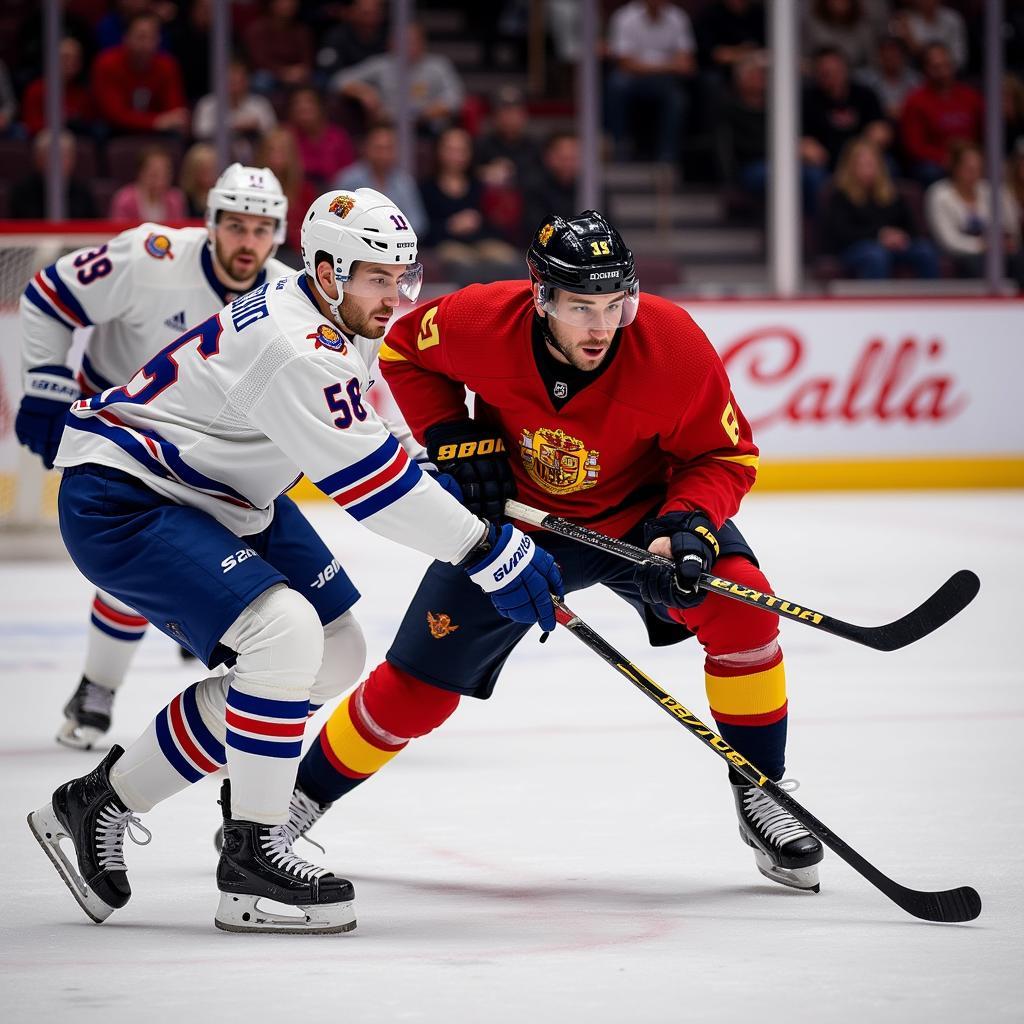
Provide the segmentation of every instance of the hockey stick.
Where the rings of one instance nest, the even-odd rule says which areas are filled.
[[[759,787],[778,805],[784,809],[816,836],[825,845],[906,912],[922,920],[949,923],[965,922],[975,919],[981,912],[981,899],[976,890],[967,886],[938,892],[910,889],[894,881],[881,872],[698,719],[690,710],[676,700],[614,648],[566,606],[561,599],[554,597],[557,621],[682,725],[692,734],[717,753],[751,784]]]
[[[971,570],[960,570],[919,606],[898,620],[878,626],[862,626],[849,623],[780,597],[750,589],[730,580],[708,573],[702,573],[697,586],[733,600],[774,612],[780,616],[880,651],[891,651],[903,648],[928,635],[958,614],[974,599],[980,587],[979,578]],[[671,564],[670,560],[639,547],[513,500],[505,502],[505,513],[509,517],[594,547],[638,564],[649,562]]]

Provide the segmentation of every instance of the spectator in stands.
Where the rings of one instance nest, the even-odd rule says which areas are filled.
[[[913,56],[923,63],[926,50],[933,44],[942,44],[948,52],[956,71],[963,70],[967,59],[967,35],[963,19],[959,13],[937,0],[913,0],[912,8],[896,12],[890,27],[907,45]]]
[[[873,90],[880,102],[885,115],[892,124],[898,124],[906,97],[921,84],[921,76],[910,64],[905,44],[897,36],[886,36],[880,40],[873,65],[858,72],[854,77],[860,84]]]
[[[521,257],[517,251],[500,237],[481,211],[483,186],[471,173],[473,158],[471,138],[462,128],[449,128],[440,135],[436,144],[436,167],[434,175],[420,185],[429,228],[423,241],[424,247],[435,249],[439,257],[460,284],[470,281],[488,281],[515,276]]]
[[[531,182],[526,191],[525,210],[525,229],[530,233],[535,231],[543,218],[548,214],[555,213],[565,216],[572,215],[578,209],[576,196],[580,166],[580,155],[578,139],[575,135],[564,132],[557,132],[549,137],[544,147],[541,173]],[[603,203],[599,202],[598,209],[603,208]]]
[[[402,210],[414,231],[422,238],[427,228],[427,219],[419,189],[413,177],[398,166],[398,148],[395,128],[389,123],[378,123],[367,132],[362,145],[362,159],[343,170],[334,180],[332,187],[353,191],[363,187],[370,187],[388,196],[397,207]]]
[[[339,171],[353,163],[356,156],[353,142],[343,128],[327,120],[321,98],[316,89],[307,86],[296,89],[290,97],[288,104],[287,123],[296,140],[306,180],[314,185],[318,194],[326,189]]]
[[[314,43],[311,30],[298,19],[299,0],[265,0],[265,13],[247,26],[243,37],[249,64],[254,70],[254,85],[259,91],[268,92],[280,86],[296,86],[306,83],[310,78],[314,56]]]
[[[435,135],[457,121],[463,105],[465,94],[462,83],[451,61],[446,56],[428,53],[422,27],[412,24],[408,35],[410,100],[420,129]],[[331,80],[331,88],[357,101],[362,105],[368,123],[387,118],[397,109],[399,100],[398,79],[398,53],[394,51],[371,57],[348,69],[340,71]]]
[[[192,145],[184,155],[180,172],[180,187],[185,197],[188,218],[201,218],[205,216],[208,193],[217,180],[219,167],[215,147],[209,143],[197,142]]]
[[[984,104],[981,95],[973,88],[956,80],[952,60],[947,47],[939,42],[925,48],[923,63],[925,83],[906,97],[900,124],[901,142],[914,176],[924,185],[930,185],[946,175],[951,144],[958,140],[979,142],[982,134]]]
[[[158,146],[148,146],[140,153],[137,176],[134,182],[121,187],[112,197],[109,215],[111,219],[138,223],[149,221],[164,223],[185,220],[187,213],[187,205],[183,192],[173,185],[173,162],[167,151]]]
[[[756,0],[713,0],[698,18],[697,29],[698,59],[702,71],[717,75],[722,82],[730,82],[733,65],[748,55],[765,47],[765,14],[762,4]]]
[[[851,81],[848,64],[843,54],[834,48],[824,48],[815,54],[813,62],[813,82],[804,92],[802,105],[803,145],[806,160],[818,166],[834,168],[844,145],[851,139],[865,135],[884,153],[892,141],[892,128],[886,121],[877,97],[870,89]]]
[[[826,48],[839,50],[845,56],[848,66],[855,71],[866,68],[874,57],[876,49],[875,28],[861,0],[813,0],[804,20],[802,28],[802,49],[805,57],[810,57]]]
[[[252,93],[249,89],[248,70],[243,60],[236,58],[230,62],[227,76],[229,121],[232,138],[231,147],[233,159],[246,165],[250,164],[255,147],[261,137],[276,126],[277,118],[272,105],[266,97]],[[216,133],[217,121],[216,96],[211,93],[199,100],[194,112],[192,128],[193,134],[197,139],[206,140],[213,139]]]
[[[536,170],[541,161],[541,148],[528,130],[529,114],[523,93],[516,86],[503,86],[493,99],[490,128],[476,141],[475,148],[478,174],[485,183],[492,186],[521,188]]]
[[[875,144],[865,137],[849,141],[843,150],[823,216],[823,234],[826,247],[837,254],[847,275],[860,279],[880,280],[890,278],[895,268],[902,265],[911,269],[917,278],[937,278],[939,273],[938,256],[929,239],[917,236],[908,204],[896,189],[889,175],[881,152]]]
[[[925,195],[925,212],[930,231],[940,247],[952,261],[956,274],[961,277],[983,277],[985,272],[986,233],[993,209],[992,191],[989,182],[983,179],[984,163],[981,151],[977,145],[969,142],[957,142],[951,147],[950,176],[931,185]],[[1010,190],[1004,186],[1000,194],[1000,214],[1006,270],[1017,282],[1019,286],[1024,287],[1024,252],[1021,247],[1020,211]]]
[[[96,23],[95,30],[96,50],[101,51],[123,44],[126,28],[137,15],[145,13],[154,13],[151,0],[116,0],[111,9]]]
[[[254,166],[267,167],[276,175],[288,200],[290,210],[306,210],[323,190],[306,180],[295,135],[287,127],[279,126],[265,135],[256,154]],[[279,250],[277,257],[292,266],[299,266],[301,262],[300,252],[301,216],[288,218],[286,250]]]
[[[760,202],[765,194],[767,175],[766,57],[760,51],[753,51],[733,66],[733,88],[722,107],[719,122],[719,150],[726,179],[735,183],[750,197]],[[815,189],[821,184],[816,181],[810,186]]]
[[[123,43],[101,53],[93,63],[92,90],[101,115],[114,133],[163,132],[187,132],[189,119],[178,66],[174,58],[158,52],[159,38],[159,22],[153,14],[139,14],[131,21],[126,30]]]
[[[15,117],[17,110],[17,102],[6,63],[0,58],[0,139],[21,131],[16,126]]]
[[[845,143],[863,134],[883,150],[889,145],[893,131],[885,120],[877,96],[867,88],[851,82],[845,57],[837,50],[825,48],[816,54],[813,65],[814,77],[811,85],[804,90],[802,101],[802,137],[799,145],[804,213],[808,216],[816,215],[819,195],[833,168]]]
[[[82,46],[77,39],[67,36],[60,41],[58,52],[60,69],[63,85],[63,114],[65,126],[76,134],[91,135],[93,127],[94,109],[93,101],[85,80]],[[45,98],[45,79],[41,76],[29,84],[23,96],[22,109],[22,120],[31,136],[44,129],[46,121]]]
[[[630,127],[638,112],[657,108],[655,156],[657,160],[673,164],[678,161],[680,137],[684,134],[687,105],[686,82],[696,71],[695,51],[696,47],[689,17],[683,10],[663,0],[632,0],[615,12],[610,21],[608,50],[614,64],[607,83],[608,126],[617,159],[626,159],[632,154]]]
[[[46,181],[49,157],[50,134],[46,129],[36,135],[32,146],[34,171],[13,187],[9,200],[9,215],[16,219],[47,219],[47,190]],[[66,201],[66,214],[69,219],[88,219],[98,217],[94,198],[88,186],[74,175],[76,144],[73,134],[63,130],[60,134],[63,174],[68,186]]]
[[[387,14],[383,0],[354,0],[341,15],[339,23],[329,29],[317,51],[316,57],[317,71],[324,80],[328,80],[340,70],[354,65],[370,57],[385,53],[388,47],[388,35]]]

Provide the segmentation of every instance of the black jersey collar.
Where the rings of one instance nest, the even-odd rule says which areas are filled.
[[[558,360],[552,355],[546,340],[547,333],[543,320],[537,315],[533,317],[532,345],[535,362],[548,399],[556,411],[560,411],[573,397],[592,384],[608,370],[617,355],[621,338],[621,328],[615,332],[609,351],[601,365],[593,371],[582,370]]]

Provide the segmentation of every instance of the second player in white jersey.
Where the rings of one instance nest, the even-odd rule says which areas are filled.
[[[238,295],[292,271],[272,257],[286,232],[287,202],[278,180],[269,170],[235,164],[225,170],[209,193],[205,227],[175,229],[149,222],[123,232],[103,246],[71,252],[38,272],[25,288],[20,305],[24,397],[16,425],[17,436],[50,467],[56,452],[69,403],[81,395],[89,396],[129,379],[143,363],[190,327],[208,318]],[[66,706],[57,739],[68,747],[87,748],[109,728],[114,694],[122,684],[147,626],[146,619],[111,595],[97,591],[92,601],[86,658],[81,679]],[[89,330],[76,381],[67,362],[74,330]]]

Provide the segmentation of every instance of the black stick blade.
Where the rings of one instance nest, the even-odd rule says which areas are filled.
[[[928,635],[957,615],[975,598],[980,588],[980,581],[977,575],[969,570],[961,570],[956,573],[921,605],[903,617],[891,623],[877,627],[853,627],[857,631],[868,635],[859,637],[859,641],[879,650],[892,651],[907,646]]]
[[[982,907],[980,895],[973,887],[963,886],[955,889],[933,892],[906,889],[901,886],[902,892],[893,897],[898,904],[909,913],[922,920],[945,923],[962,923],[976,919],[980,914]]]

